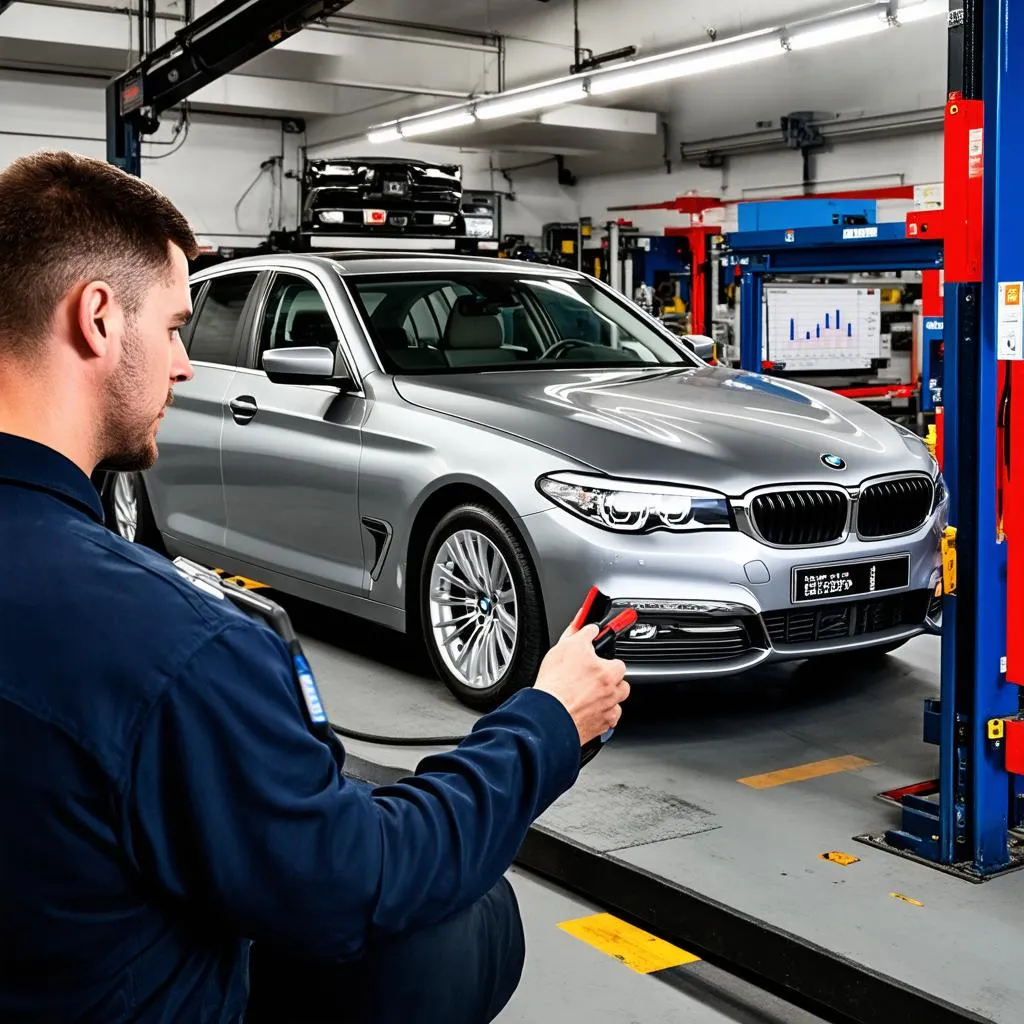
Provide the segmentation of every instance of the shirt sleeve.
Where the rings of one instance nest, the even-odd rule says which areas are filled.
[[[252,940],[273,942],[307,956],[350,959],[375,939],[435,923],[486,894],[509,867],[532,821],[574,783],[579,767],[579,736],[568,712],[554,697],[531,687],[479,721],[458,749],[425,759],[411,778],[377,789],[348,780],[339,770],[329,748],[306,729],[285,646],[271,631],[247,622],[227,626],[200,648],[143,723],[124,793],[123,817],[127,850],[139,873],[190,914]]]

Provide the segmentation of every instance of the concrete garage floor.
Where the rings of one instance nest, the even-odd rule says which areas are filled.
[[[921,742],[923,698],[937,694],[939,645],[935,638],[920,638],[872,670],[849,674],[807,663],[687,688],[635,688],[616,739],[583,773],[577,786],[540,820],[577,841],[660,875],[1000,1024],[1019,1021],[1024,982],[1019,966],[1024,910],[1024,872],[976,885],[853,841],[853,836],[898,824],[898,810],[876,800],[878,792],[935,777],[937,750]],[[460,735],[476,718],[423,671],[400,636],[340,615],[288,601],[296,626],[301,631],[332,721],[359,731],[406,736]],[[672,1019],[701,1020],[705,1017],[681,1015],[680,993],[627,970],[622,985],[644,982],[643,1009],[602,1016],[607,994],[595,999],[593,1020],[656,1020],[663,999],[675,1000]],[[567,978],[558,959],[544,957],[529,974],[547,989],[549,981],[582,1002],[594,984],[587,967]],[[411,769],[431,748],[377,746],[345,740],[350,752],[377,763]],[[826,761],[829,773],[807,779],[789,769]],[[846,867],[820,858],[828,851],[842,851],[860,859]],[[535,928],[534,942],[547,942],[554,923]],[[564,910],[571,918],[581,906],[568,899]],[[511,1011],[507,1021],[541,1018]],[[560,916],[540,909],[539,920]]]
[[[598,949],[558,926],[590,918],[601,911],[516,868],[508,874],[519,901],[527,939],[527,958],[521,983],[509,1006],[497,1018],[498,1024],[534,1024],[556,1020],[570,1024],[782,1024],[823,1024],[821,1019],[765,993],[707,963],[696,961],[656,974],[641,973],[616,959],[614,950]]]

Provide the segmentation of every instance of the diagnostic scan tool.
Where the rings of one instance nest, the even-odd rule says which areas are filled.
[[[617,637],[636,623],[638,614],[634,608],[627,608],[612,615],[612,601],[597,588],[592,586],[574,622],[574,627],[578,630],[591,623],[599,623],[600,629],[593,642],[596,653],[601,657],[609,659],[615,658],[615,648]],[[581,766],[585,765],[596,756],[615,732],[611,729],[582,746]]]

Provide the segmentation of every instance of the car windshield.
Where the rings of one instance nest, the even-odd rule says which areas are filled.
[[[695,366],[699,363],[623,302],[588,278],[571,279],[508,271],[455,271],[445,273],[350,276],[345,278],[363,315],[384,368],[391,373],[420,374],[509,369],[572,368],[617,368],[625,364],[636,366]]]

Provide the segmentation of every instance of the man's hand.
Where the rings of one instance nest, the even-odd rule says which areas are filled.
[[[540,667],[534,688],[553,694],[567,708],[580,734],[581,746],[617,725],[621,716],[621,703],[629,696],[630,688],[625,679],[625,664],[621,661],[602,658],[594,652],[593,641],[599,631],[598,625],[590,624],[578,630],[572,624],[562,635],[559,641],[547,654]]]

